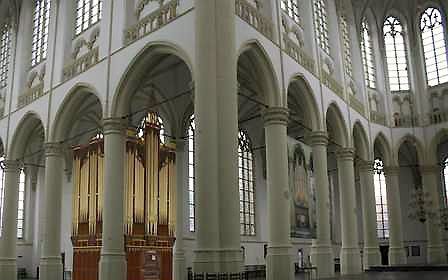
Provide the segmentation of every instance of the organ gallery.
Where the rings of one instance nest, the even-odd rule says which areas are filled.
[[[156,113],[149,113],[138,128],[128,128],[126,142],[124,196],[124,222],[125,248],[127,260],[127,274],[129,280],[161,280],[171,279],[172,271],[172,249],[174,244],[175,206],[175,146],[170,143],[163,143],[163,125]],[[98,134],[86,145],[73,147],[73,180],[74,184],[73,207],[73,220],[72,243],[74,248],[73,265],[73,280],[98,280],[98,269],[102,239],[102,224],[103,202],[104,192],[108,190],[104,183],[104,144],[102,134]]]

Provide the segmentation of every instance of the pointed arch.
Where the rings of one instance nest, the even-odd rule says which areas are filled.
[[[33,139],[33,134],[41,134],[37,136],[39,136],[43,142],[45,138],[46,131],[41,118],[36,112],[28,111],[22,118],[15,129],[8,152],[8,158],[15,160],[22,159],[25,155],[26,150],[28,145]]]
[[[439,162],[441,159],[439,158],[438,151],[438,145],[445,141],[448,141],[448,130],[447,128],[443,128],[436,133],[431,140],[427,149],[427,160],[431,163]]]
[[[359,157],[366,161],[370,159],[370,154],[369,143],[368,139],[367,134],[362,124],[358,119],[354,124],[352,132],[353,138],[353,143],[356,152]]]
[[[337,104],[334,102],[328,106],[326,113],[327,132],[332,139],[339,145],[343,147],[348,147],[349,143],[348,138],[348,132],[345,120],[342,113]]]
[[[391,146],[385,135],[381,132],[377,134],[377,136],[373,139],[375,139],[373,143],[374,151],[374,157],[377,158],[381,158],[383,162],[386,166],[393,165],[394,163]]]
[[[276,73],[270,57],[260,42],[256,40],[252,40],[244,43],[240,48],[238,52],[238,76],[240,77],[243,64],[246,63],[253,65],[250,70],[254,76],[253,78],[260,86],[257,90],[257,98],[263,103],[268,106],[282,106],[282,97]]]
[[[398,159],[399,151],[403,144],[405,143],[409,143],[415,147],[417,155],[417,162],[418,164],[422,164],[425,160],[426,159],[424,151],[424,147],[420,140],[414,135],[413,135],[409,133],[399,139],[396,144],[394,153],[395,153],[397,159]]]

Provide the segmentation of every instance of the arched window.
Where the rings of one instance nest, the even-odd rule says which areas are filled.
[[[35,1],[33,17],[32,45],[32,55],[31,66],[34,66],[46,59],[47,53],[48,39],[48,35],[50,15],[50,10],[51,0],[33,0]]]
[[[346,74],[350,77],[352,77],[353,76],[352,59],[351,53],[350,38],[349,28],[346,17],[345,15],[341,15],[340,18],[340,23],[342,36],[343,44],[344,64]]]
[[[296,23],[300,23],[299,11],[299,7],[298,0],[281,0],[281,7]]]
[[[17,238],[22,239],[23,239],[24,235],[24,224],[25,212],[24,214],[25,206],[25,182],[26,178],[24,169],[23,168],[20,172],[19,181],[19,190],[18,205],[17,226]]]
[[[390,16],[385,20],[383,28],[387,62],[389,78],[390,90],[393,91],[405,91],[409,90],[408,66],[406,48],[405,49],[404,33],[403,26],[397,17]]]
[[[369,24],[366,18],[363,18],[361,25],[361,52],[364,71],[365,81],[366,85],[370,88],[375,89],[376,87],[376,72],[374,54],[373,49],[373,45],[370,28]]]
[[[8,74],[8,70],[10,57],[10,28],[8,24],[6,24],[0,27],[0,88],[6,87],[7,83]]]
[[[427,79],[428,86],[434,86],[448,82],[448,74],[447,53],[445,33],[442,16],[439,10],[435,8],[427,8],[421,17],[420,22],[421,33],[425,60]]]
[[[446,157],[444,162],[443,165],[443,173],[444,181],[443,179],[445,190],[445,194],[446,206],[448,206],[448,157]]]
[[[195,144],[194,137],[195,129],[195,125],[194,116],[191,116],[188,131],[188,204],[189,230],[194,233],[195,229],[195,170],[194,163],[195,153],[194,148]]]
[[[5,165],[4,164],[4,158],[2,155],[0,158],[0,237],[2,234],[3,220],[4,192],[5,173],[4,172]]]
[[[253,155],[251,142],[247,135],[244,131],[240,130],[238,137],[238,160],[239,180],[240,202],[240,233],[243,235],[255,235],[255,211],[254,188]]]
[[[102,16],[102,0],[77,0],[76,14],[75,27],[75,35],[78,35],[96,23],[99,22]]]
[[[324,0],[314,0],[314,10],[315,24],[316,34],[318,41],[319,46],[328,54],[330,54],[330,50],[328,30],[328,21],[327,17],[326,4]]]
[[[374,185],[376,206],[377,228],[377,233],[378,237],[384,239],[389,237],[389,231],[388,210],[387,201],[386,184],[384,172],[384,167],[383,162],[379,159],[374,160]]]
[[[164,144],[166,140],[165,130],[163,121],[161,117],[156,113],[155,112],[151,112],[146,115],[146,117],[142,120],[137,132],[138,135],[141,139],[144,135],[144,130],[147,125],[152,125],[157,127],[159,131],[160,142]]]

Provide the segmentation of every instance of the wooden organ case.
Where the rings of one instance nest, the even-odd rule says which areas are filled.
[[[172,280],[172,249],[174,244],[175,208],[175,147],[171,144],[163,144],[160,139],[161,127],[156,113],[149,113],[143,122],[142,126],[139,130],[129,129],[127,133],[125,165],[124,200],[124,224],[125,246],[127,261],[127,280]],[[72,242],[74,251],[73,262],[73,280],[97,280],[102,239],[103,192],[108,190],[104,183],[104,149],[102,136],[98,135],[85,146],[77,146],[73,148],[74,155],[73,178],[74,185],[73,208],[73,221]]]

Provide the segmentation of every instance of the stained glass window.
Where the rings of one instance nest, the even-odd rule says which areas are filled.
[[[240,130],[238,140],[238,161],[240,202],[240,233],[243,235],[255,235],[255,217],[254,182],[254,172],[253,167],[254,167],[252,147],[250,140],[244,131]]]
[[[96,23],[99,22],[102,16],[102,0],[77,0],[76,14],[75,27],[75,35],[78,35]]]
[[[384,167],[383,162],[379,159],[374,160],[374,184],[375,192],[376,210],[377,230],[377,234],[379,238],[384,239],[389,237],[389,229],[388,212],[387,199],[386,184],[384,172]]]
[[[364,71],[365,81],[366,85],[370,88],[375,89],[376,87],[376,71],[374,54],[373,49],[373,45],[370,28],[369,24],[366,18],[364,18],[361,25],[361,52]]]
[[[194,147],[195,143],[194,139],[195,127],[194,117],[192,116],[190,120],[188,131],[188,208],[189,226],[189,230],[194,233],[195,229],[195,173],[194,160],[195,154]]]
[[[439,10],[435,8],[427,8],[420,18],[420,24],[423,47],[424,53],[427,78],[427,82],[429,86],[434,86],[448,82],[448,75],[447,52],[445,33],[442,16]]]
[[[387,62],[389,78],[390,90],[393,91],[405,91],[409,90],[409,85],[408,66],[407,55],[404,38],[404,32],[403,27],[399,19],[390,15],[385,21],[383,28]]]
[[[0,27],[0,88],[6,87],[7,83],[8,74],[8,70],[10,57],[10,29],[9,25],[5,24],[4,26]]]
[[[298,0],[281,0],[281,7],[296,23],[300,23],[299,8]]]
[[[330,50],[328,30],[328,21],[327,16],[326,5],[325,0],[314,0],[314,12],[315,22],[316,34],[318,41],[319,46],[328,54],[330,54]]]
[[[45,60],[47,55],[48,37],[49,24],[50,14],[50,8],[51,0],[35,0],[34,13],[33,12],[32,51],[32,56],[31,65],[34,66]]]

